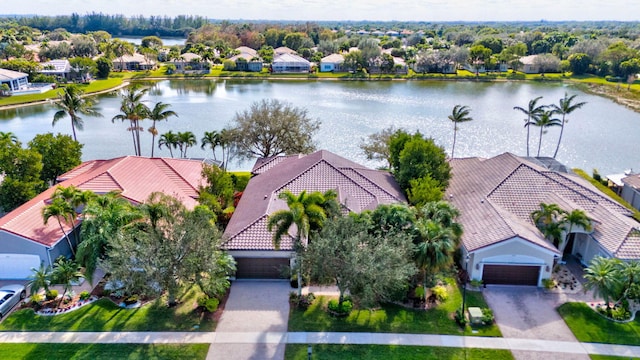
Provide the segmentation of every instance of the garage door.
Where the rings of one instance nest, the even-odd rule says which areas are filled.
[[[12,280],[19,279],[27,279],[32,273],[31,268],[39,268],[41,260],[39,256],[26,254],[14,254],[2,253],[0,256],[0,279]]]
[[[237,265],[236,278],[253,279],[277,279],[282,278],[281,273],[283,267],[289,266],[289,258],[236,258]]]
[[[525,266],[503,265],[484,265],[483,274],[483,282],[486,284],[497,284],[520,285],[532,285],[537,286],[539,277],[540,266]]]

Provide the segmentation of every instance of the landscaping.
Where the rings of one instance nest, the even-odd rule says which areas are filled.
[[[507,350],[496,350],[490,349],[431,347],[386,345],[368,345],[322,344],[312,346],[313,352],[311,359],[335,360],[364,359],[373,360],[404,359],[438,360],[445,359],[469,359],[480,360],[485,359],[500,360],[513,359],[511,352]],[[287,345],[285,356],[285,360],[299,360],[308,359],[307,349],[307,345]]]
[[[443,334],[487,336],[502,336],[496,324],[474,328],[466,326],[464,331],[457,325],[454,319],[454,313],[461,307],[462,301],[461,289],[454,286],[455,282],[449,280],[449,295],[447,300],[428,310],[417,310],[394,304],[384,304],[375,310],[363,309],[354,309],[347,317],[332,317],[327,311],[329,297],[318,296],[311,306],[305,310],[291,308],[288,328],[290,332],[304,331],[363,332],[380,332],[430,334]],[[488,307],[481,293],[467,291],[466,306],[471,307],[475,306],[483,308]]]
[[[578,340],[582,342],[590,342],[640,346],[640,320],[638,317],[633,321],[626,323],[620,323],[609,320],[598,314],[585,303],[579,303],[574,302],[561,305],[557,310]]]
[[[178,359],[205,359],[209,348],[209,344],[170,345],[166,344],[87,344],[51,343],[23,343],[19,344],[5,343],[0,345],[0,359],[35,359],[60,360],[73,359],[77,360],[84,359],[98,360],[125,359],[135,359],[146,360],[161,359],[165,360]]]

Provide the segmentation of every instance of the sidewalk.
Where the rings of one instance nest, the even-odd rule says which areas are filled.
[[[458,336],[448,335],[379,333],[304,332],[229,332],[225,333],[161,332],[0,332],[0,343],[93,343],[184,344],[202,343],[219,344],[367,344],[477,348],[572,354],[591,354],[630,357],[640,357],[640,346],[634,346],[543,340],[508,338]]]

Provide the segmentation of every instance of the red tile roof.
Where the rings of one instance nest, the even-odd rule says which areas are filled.
[[[636,230],[640,224],[631,218],[631,212],[576,175],[553,171],[511,154],[506,153],[489,159],[472,158],[456,159],[451,160],[452,176],[447,194],[454,205],[459,208],[461,213],[460,220],[465,229],[462,241],[468,251],[473,251],[517,236],[549,250],[557,251],[553,245],[543,237],[531,220],[530,214],[539,208],[539,203],[556,203],[565,211],[583,209],[594,222],[593,236],[605,250],[614,256],[623,259],[640,259],[640,237]]]
[[[106,160],[97,160],[85,162],[59,177],[61,187],[73,185],[83,190],[91,190],[97,193],[106,193],[110,191],[120,191],[122,196],[135,203],[143,203],[151,193],[158,191],[179,198],[187,207],[192,208],[197,204],[197,190],[202,180],[201,175],[202,161],[178,159],[158,158],[149,158],[129,156]],[[0,219],[0,231],[5,231],[49,247],[54,245],[64,237],[55,219],[50,219],[48,225],[44,225],[41,213],[46,201],[50,199],[55,187],[47,190]],[[63,225],[67,232],[70,227]]]
[[[281,156],[258,160],[252,171],[255,175],[250,181],[225,231],[227,241],[225,247],[229,250],[274,250],[272,240],[273,234],[266,229],[267,216],[281,209],[286,209],[286,203],[278,198],[278,194],[286,189],[297,195],[303,191],[326,191],[332,189],[337,190],[339,201],[347,211],[358,212],[376,207],[380,204],[384,204],[407,201],[390,173],[368,168],[327,151],[323,150],[307,155]],[[280,249],[285,250],[292,250],[292,238],[283,239]]]

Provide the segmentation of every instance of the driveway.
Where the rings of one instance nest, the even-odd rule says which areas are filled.
[[[496,322],[505,338],[536,339],[577,342],[578,341],[555,309],[561,304],[570,300],[563,294],[548,294],[540,289],[534,287],[514,286],[493,286],[483,289],[485,298],[489,305],[494,311]],[[514,357],[518,360],[540,359],[543,353],[537,352],[513,351]],[[562,359],[579,360],[588,360],[590,356],[578,354],[563,354]],[[553,358],[554,354],[549,354],[549,358]]]
[[[286,333],[288,324],[289,308],[288,300],[291,289],[288,281],[245,281],[234,281],[231,287],[230,294],[220,321],[216,329],[216,338],[227,337],[233,342],[233,338],[238,333],[254,333],[257,339],[266,338],[269,333],[277,332]],[[232,360],[263,359],[284,359],[285,341],[276,344],[260,342],[250,343],[242,343],[244,339],[239,338],[238,343],[214,344],[210,347],[207,360],[227,359]]]

